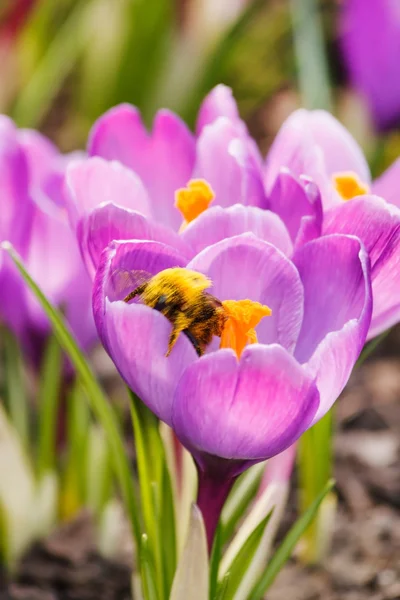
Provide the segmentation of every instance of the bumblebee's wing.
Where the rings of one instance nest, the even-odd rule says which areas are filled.
[[[111,301],[120,300],[124,300],[124,298],[139,286],[152,278],[151,274],[145,271],[141,270],[132,271],[119,268],[117,268],[110,274],[108,295]]]

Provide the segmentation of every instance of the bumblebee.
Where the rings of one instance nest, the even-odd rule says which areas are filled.
[[[201,273],[177,267],[164,270],[140,284],[123,299],[127,303],[138,296],[144,304],[160,312],[171,322],[173,326],[168,345],[166,356],[169,356],[181,331],[185,334],[194,346],[198,356],[202,356],[215,335],[221,337],[227,317],[222,303],[216,298],[206,291],[212,284],[211,280]]]

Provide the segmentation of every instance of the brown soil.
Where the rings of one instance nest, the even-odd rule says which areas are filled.
[[[269,600],[400,600],[400,347],[400,327],[387,338],[371,359],[355,372],[347,389],[337,408],[337,421],[335,473],[339,498],[339,510],[335,521],[332,549],[323,567],[305,568],[293,560],[281,572],[268,595]],[[130,564],[107,561],[95,553],[87,517],[83,516],[78,521],[54,534],[45,542],[34,547],[23,560],[16,576],[10,581],[0,574],[0,600],[128,600],[130,596]],[[288,509],[288,521],[292,519],[294,505]]]

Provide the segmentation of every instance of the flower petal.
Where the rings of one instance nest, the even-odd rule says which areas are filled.
[[[269,199],[269,208],[279,216],[285,224],[293,243],[300,245],[317,237],[321,234],[322,220],[322,207],[320,194],[316,185],[310,180],[302,176],[298,179],[286,169],[282,168],[274,183]]]
[[[341,47],[347,71],[352,84],[362,95],[369,107],[376,125],[381,129],[385,129],[398,125],[400,114],[400,81],[398,75],[398,67],[400,56],[400,14],[398,2],[394,0],[348,0],[342,3],[339,22]]]
[[[221,300],[231,299],[236,300],[247,298],[268,305],[272,310],[272,316],[263,319],[257,328],[258,340],[263,343],[279,343],[290,351],[294,349],[300,329],[303,316],[303,291],[298,272],[292,263],[278,250],[273,246],[256,238],[251,234],[244,234],[221,241],[214,245],[206,248],[189,263],[188,267],[206,274],[213,282],[212,293]]]
[[[257,344],[245,349],[239,362],[231,350],[221,350],[203,357],[188,367],[183,374],[176,391],[173,407],[173,426],[179,438],[201,463],[204,453],[232,460],[264,460],[281,452],[291,445],[309,425],[318,406],[318,393],[311,379],[289,353],[277,345],[268,347]]]
[[[396,207],[386,203],[383,199],[376,196],[362,196],[339,206],[326,213],[324,227],[324,233],[341,233],[354,235],[361,239],[369,255],[371,263],[371,274],[373,297],[373,312],[371,325],[368,337],[371,338],[393,325],[400,320],[400,272],[398,266],[400,258],[400,210]]]
[[[177,230],[181,223],[181,217],[174,205],[174,194],[177,189],[185,186],[191,177],[195,158],[195,139],[182,120],[168,110],[162,110],[157,113],[151,135],[146,132],[139,113],[134,107],[124,104],[111,109],[100,118],[94,126],[90,135],[88,151],[90,155],[98,155],[110,160],[118,160],[137,173],[147,188],[152,204],[153,213],[157,220]]]
[[[190,245],[196,254],[206,247],[226,238],[232,237],[242,233],[251,232],[257,237],[274,245],[286,255],[290,255],[292,251],[292,244],[288,233],[281,219],[273,212],[255,207],[236,204],[225,209],[219,206],[211,207],[190,223],[181,235],[182,239]]]
[[[382,175],[373,182],[372,189],[373,193],[384,198],[387,202],[395,205],[400,208],[400,158],[398,158]]]
[[[270,193],[281,168],[286,166],[295,176],[307,175],[316,183],[321,192],[324,206],[329,206],[338,202],[339,197],[332,184],[331,177],[335,172],[351,171],[357,174],[362,182],[369,183],[370,177],[368,165],[362,151],[354,139],[342,124],[327,112],[322,110],[310,111],[301,108],[290,115],[278,133],[267,157],[265,180],[268,194]]]
[[[295,354],[296,358],[302,363],[308,363],[307,370],[315,378],[320,394],[320,404],[315,420],[319,419],[327,412],[339,395],[347,381],[364,344],[370,323],[372,308],[372,298],[368,255],[358,238],[341,235],[329,235],[308,243],[298,250],[293,259],[299,271],[304,287],[304,318]]]
[[[78,225],[78,238],[83,258],[89,272],[93,277],[97,269],[102,251],[114,240],[155,240],[175,248],[185,256],[189,256],[193,253],[177,233],[170,229],[146,217],[138,212],[127,209],[108,203],[100,206],[93,210],[88,217],[82,219]]]
[[[96,325],[103,344],[107,347],[107,342],[104,330],[105,322],[104,323],[106,299],[112,302],[123,300],[129,292],[133,291],[144,278],[152,276],[164,269],[174,267],[186,267],[186,261],[176,250],[159,242],[134,240],[135,241],[115,241],[103,251],[95,278],[93,288],[93,309]]]
[[[221,117],[204,129],[197,141],[197,157],[195,169],[195,176],[206,180],[211,186],[215,194],[214,204],[226,207],[238,203],[266,208],[266,201],[262,178],[262,174],[256,153],[252,144],[248,139],[243,138],[240,128],[225,117]]]
[[[137,211],[145,215],[150,215],[150,206],[147,193],[141,181],[137,175],[116,161],[108,162],[101,158],[96,157],[72,164],[67,168],[66,181],[68,208],[71,222],[76,228],[80,218],[103,203],[110,203]]]
[[[13,122],[7,117],[0,115],[0,170],[1,192],[1,206],[2,210],[0,232],[0,241],[9,240],[15,245],[20,253],[24,254],[25,249],[29,244],[29,232],[33,206],[28,194],[28,166],[25,154],[18,140],[17,130]]]
[[[138,304],[129,305],[123,302],[111,302],[107,300],[105,317],[106,321],[107,341],[106,347],[119,372],[128,385],[151,410],[162,420],[171,426],[171,413],[173,397],[179,380],[186,367],[198,359],[193,346],[185,335],[179,336],[169,357],[165,356],[172,327],[170,322],[160,313],[146,306]]]
[[[233,96],[232,91],[227,85],[219,84],[213,88],[205,98],[202,103],[199,110],[196,126],[196,133],[198,137],[205,126],[211,124],[221,116],[226,117],[230,120],[237,123],[242,123],[236,102]],[[243,122],[244,131],[246,127]]]

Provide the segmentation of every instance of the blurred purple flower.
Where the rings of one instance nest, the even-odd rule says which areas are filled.
[[[62,192],[63,172],[68,160],[60,155],[54,146],[37,132],[18,130],[8,117],[0,116],[0,185],[2,193],[2,214],[0,226],[0,241],[10,241],[21,256],[29,272],[51,301],[63,309],[68,322],[82,347],[87,350],[97,338],[91,310],[91,285],[80,255],[74,234],[70,229]],[[0,304],[0,317],[21,340],[26,353],[38,364],[45,340],[50,332],[50,324],[38,303],[23,281],[4,250],[1,254],[0,277],[2,293]]]
[[[339,35],[343,57],[350,81],[360,93],[365,100],[377,128],[384,130],[399,124],[400,120],[400,79],[399,75],[400,51],[400,5],[398,0],[343,0],[339,17]]]
[[[330,235],[307,243],[297,250],[291,260],[272,245],[247,233],[218,242],[187,261],[186,257],[170,247],[155,241],[114,241],[102,255],[94,286],[93,304],[96,323],[101,340],[128,385],[157,416],[173,428],[181,441],[192,453],[198,465],[200,481],[199,502],[204,514],[210,541],[222,505],[234,477],[250,465],[278,454],[288,447],[309,427],[328,411],[345,385],[365,341],[370,321],[372,306],[368,257],[359,240],[352,236]],[[205,274],[212,282],[211,293],[222,301],[244,299],[267,304],[272,310],[272,315],[262,320],[257,327],[251,342],[239,356],[223,342],[224,348],[218,350],[217,337],[200,359],[186,334],[179,336],[170,356],[165,357],[172,325],[163,314],[139,302],[128,304],[121,300],[138,285],[143,271],[152,276],[166,269],[182,267]]]

